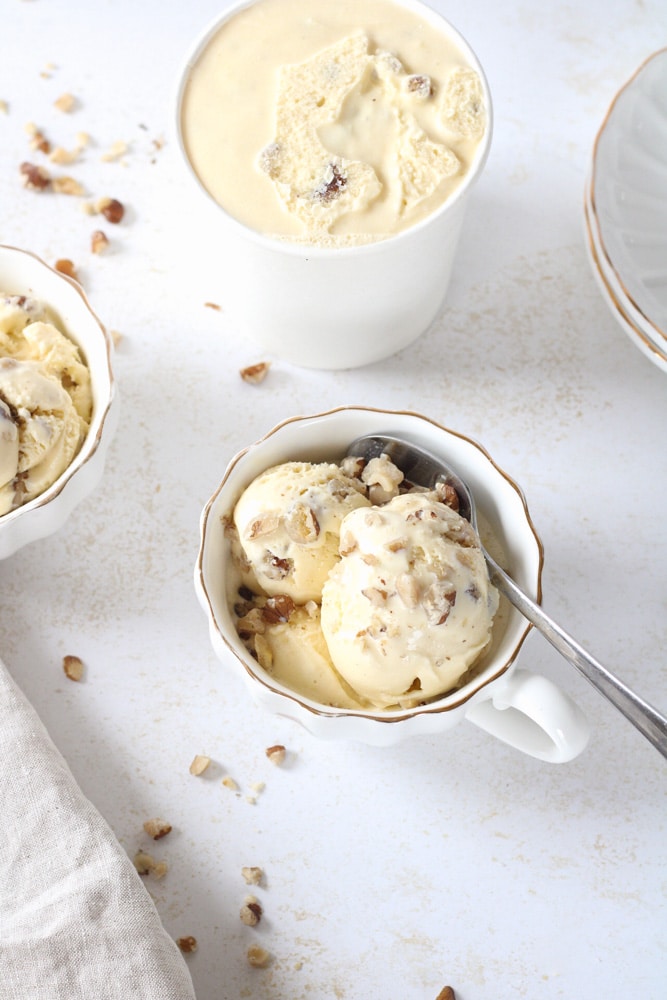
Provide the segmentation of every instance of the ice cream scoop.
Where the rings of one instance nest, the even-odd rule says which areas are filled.
[[[512,603],[547,639],[562,656],[566,659],[638,729],[663,755],[667,758],[667,719],[652,706],[634,692],[583,648],[577,641],[547,615],[540,606],[527,596],[482,547],[491,581]],[[447,485],[456,492],[459,503],[459,513],[476,528],[476,509],[473,495],[465,481],[440,458],[411,442],[387,434],[363,436],[355,439],[348,449],[348,455],[361,457],[368,461],[386,454],[411,482],[430,489],[442,484]]]

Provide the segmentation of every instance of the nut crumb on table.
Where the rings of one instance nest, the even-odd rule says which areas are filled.
[[[280,744],[276,744],[267,748],[265,752],[266,756],[271,762],[277,766],[280,766],[285,761],[286,755],[286,749],[284,745]]]
[[[71,680],[77,682],[82,679],[84,666],[82,661],[78,656],[72,655],[65,655],[63,658],[63,669],[66,676]]]
[[[263,874],[262,868],[257,866],[244,866],[241,870],[242,876],[247,885],[258,885],[262,882]]]
[[[248,962],[252,967],[263,968],[267,966],[270,960],[270,954],[263,947],[256,945],[254,945],[248,948],[247,955]]]
[[[204,773],[211,763],[210,756],[196,754],[189,768],[190,773],[195,776],[199,776]]]
[[[73,261],[67,258],[60,258],[54,263],[55,270],[79,282],[79,277]]]
[[[143,827],[144,831],[155,840],[161,839],[172,831],[172,825],[160,818],[153,818],[144,822]]]
[[[436,998],[436,1000],[456,1000],[455,994],[453,988],[450,986],[445,986],[440,992]]]
[[[198,945],[196,937],[191,936],[187,936],[183,937],[179,937],[175,942],[183,954],[189,954],[194,953],[197,949]]]
[[[54,107],[59,110],[65,113],[69,113],[73,111],[77,104],[77,100],[73,94],[69,93],[64,93],[54,101]]]
[[[263,909],[258,899],[255,896],[249,895],[244,898],[243,904],[240,910],[240,918],[242,923],[247,926],[256,926],[261,920],[263,913]]]
[[[261,362],[246,367],[240,370],[241,377],[246,383],[255,385],[263,382],[267,375],[271,364],[267,362]]]

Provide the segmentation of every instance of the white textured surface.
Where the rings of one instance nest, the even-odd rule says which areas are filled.
[[[551,768],[498,745],[471,726],[385,750],[317,742],[286,721],[265,717],[214,657],[191,585],[200,511],[233,453],[284,417],[349,402],[417,409],[479,440],[523,487],[546,550],[544,603],[578,638],[650,700],[667,709],[665,673],[667,566],[665,435],[666,376],[643,357],[612,320],[593,280],[583,246],[582,199],[593,139],[613,94],[667,33],[667,13],[657,0],[534,7],[526,3],[433,4],[453,19],[484,64],[495,100],[496,130],[488,166],[473,198],[448,305],[434,327],[403,355],[359,371],[316,374],[275,362],[261,387],[243,384],[237,370],[261,357],[206,301],[225,302],[225,263],[190,226],[190,206],[171,137],[170,102],[182,53],[223,3],[203,0],[180,6],[118,0],[89,3],[1,0],[2,25],[11,29],[0,70],[0,96],[10,107],[0,118],[0,239],[53,259],[75,259],[93,306],[108,326],[124,334],[115,360],[122,401],[120,427],[100,490],[75,510],[67,530],[0,563],[0,652],[88,794],[130,853],[145,842],[143,819],[162,814],[175,828],[154,850],[171,864],[165,881],[148,883],[169,933],[196,935],[200,949],[189,961],[199,1000],[338,998],[349,1000],[433,1000],[447,982],[461,1000],[662,997],[667,974],[665,761],[537,636],[530,636],[521,660],[562,682],[593,720],[593,738],[582,758]],[[96,140],[82,162],[62,169],[86,183],[91,197],[114,195],[129,206],[122,227],[105,226],[113,247],[97,259],[87,249],[93,221],[71,199],[22,190],[17,165],[33,157],[23,125],[32,120],[66,147],[82,129]],[[243,864],[265,868],[264,919],[256,931],[239,923]],[[88,665],[79,686],[64,679],[60,664],[65,653],[77,653]],[[249,969],[244,952],[256,940],[275,956],[268,970]],[[264,758],[264,748],[277,741],[290,748],[289,765],[278,770]],[[100,155],[119,138],[132,143],[123,163],[102,163]],[[75,116],[55,112],[51,102],[66,90],[81,98]],[[194,754],[208,753],[216,764],[199,780],[187,773]],[[219,783],[225,773],[240,783],[239,797]],[[259,780],[267,783],[253,806],[245,798]]]

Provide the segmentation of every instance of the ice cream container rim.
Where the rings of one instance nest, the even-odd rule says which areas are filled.
[[[223,25],[239,12],[254,5],[258,0],[238,0],[221,15],[216,15],[200,33],[190,48],[183,67],[177,79],[175,101],[175,140],[185,172],[195,183],[195,188],[209,205],[213,207],[221,221],[241,236],[266,248],[293,257],[324,259],[337,259],[342,256],[357,257],[385,253],[401,243],[408,242],[458,203],[463,201],[483,170],[489,154],[493,132],[493,105],[489,84],[483,68],[475,52],[461,33],[448,19],[422,0],[390,0],[395,3],[423,16],[455,41],[479,76],[482,84],[486,109],[486,127],[476,151],[474,159],[460,185],[438,208],[415,224],[396,234],[356,246],[336,247],[323,247],[280,238],[256,230],[242,222],[217,202],[199,178],[190,160],[182,134],[182,105],[190,74],[207,45]]]
[[[485,447],[466,434],[453,430],[418,412],[405,409],[388,410],[371,406],[347,404],[314,414],[296,415],[282,420],[261,437],[236,453],[230,460],[220,482],[203,509],[200,519],[200,545],[194,573],[196,590],[209,621],[209,630],[214,649],[223,646],[243,668],[247,679],[254,685],[258,684],[273,696],[286,699],[313,716],[328,718],[355,718],[385,725],[401,722],[421,716],[433,716],[453,711],[471,703],[480,692],[507,672],[513,665],[532,626],[525,620],[521,621],[516,638],[509,652],[498,666],[485,668],[460,689],[410,709],[379,710],[336,708],[323,705],[273,680],[256,664],[253,668],[248,661],[249,655],[240,641],[227,635],[220,625],[213,600],[207,586],[204,559],[207,548],[209,520],[221,494],[238,464],[250,453],[289,425],[330,419],[341,413],[374,413],[388,421],[392,418],[407,418],[427,424],[475,449],[510,489],[520,503],[527,528],[535,543],[537,560],[535,567],[535,600],[541,602],[544,549],[531,517],[522,488],[494,460]],[[388,430],[378,425],[377,432]],[[519,613],[512,610],[516,620]]]
[[[93,392],[93,413],[88,431],[79,451],[70,464],[49,488],[28,502],[0,516],[0,526],[4,529],[6,525],[29,513],[45,506],[61,495],[76,474],[89,463],[99,449],[103,436],[111,421],[111,412],[117,400],[117,386],[112,366],[113,344],[109,333],[91,305],[83,288],[75,279],[55,269],[34,252],[8,244],[0,244],[0,269],[4,254],[22,254],[58,280],[67,284],[81,299],[90,317],[102,335],[105,348],[106,364],[103,381],[109,384],[103,395]],[[65,332],[81,349],[87,360],[89,354],[75,331],[67,327]],[[37,290],[33,291],[32,287],[26,282],[27,291],[45,303],[46,307],[53,308],[51,303]],[[12,289],[1,289],[11,294]]]

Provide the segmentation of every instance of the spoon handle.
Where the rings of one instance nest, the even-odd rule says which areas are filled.
[[[663,756],[667,758],[667,719],[623,683],[592,656],[573,638],[547,615],[540,606],[529,598],[485,551],[490,579],[494,584],[528,620],[539,630],[564,658],[571,662],[590,683],[601,693],[656,747]]]

